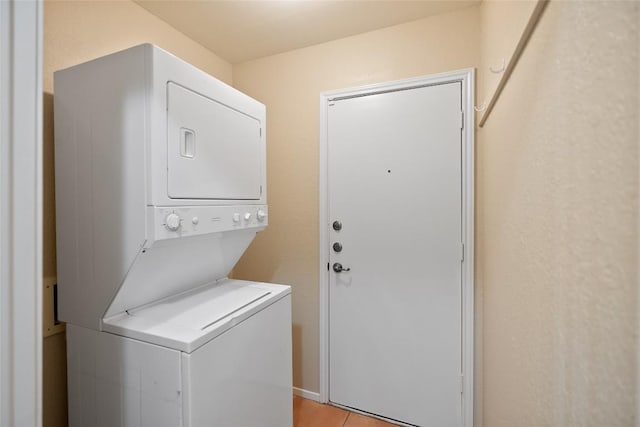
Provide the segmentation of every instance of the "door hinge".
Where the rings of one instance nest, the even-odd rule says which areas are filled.
[[[464,129],[464,111],[461,111],[460,118],[460,129]]]
[[[463,262],[465,257],[465,247],[464,243],[461,243],[461,255],[460,253],[461,258],[461,262]]]
[[[460,394],[463,394],[464,392],[464,375],[461,374],[460,377]]]

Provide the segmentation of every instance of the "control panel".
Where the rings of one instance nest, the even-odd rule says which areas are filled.
[[[255,229],[259,231],[268,225],[268,211],[266,205],[238,205],[234,206],[200,206],[178,207],[148,207],[148,224],[151,230],[152,241],[199,235],[244,229]]]

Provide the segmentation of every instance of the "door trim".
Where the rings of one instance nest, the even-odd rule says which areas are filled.
[[[320,355],[320,402],[329,403],[329,274],[327,267],[329,260],[329,238],[328,191],[328,107],[330,102],[336,99],[364,96],[377,93],[410,89],[418,87],[457,82],[462,84],[463,127],[462,134],[462,235],[464,247],[464,259],[461,265],[462,271],[462,367],[463,380],[462,413],[463,426],[472,427],[474,419],[474,256],[474,131],[474,68],[455,71],[408,79],[320,93],[319,188],[319,243]]]
[[[43,2],[10,0],[0,2],[0,236],[0,327],[0,425],[42,425],[42,349],[43,342],[42,301],[42,203],[43,192],[42,173],[43,41]]]

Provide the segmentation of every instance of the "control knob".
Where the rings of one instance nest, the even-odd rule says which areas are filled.
[[[177,231],[180,227],[180,225],[181,219],[179,215],[175,213],[171,213],[166,216],[165,221],[166,227],[171,231]]]
[[[244,217],[245,221],[249,221],[251,217],[251,213],[247,212],[244,215]]]
[[[258,221],[263,222],[266,217],[266,215],[265,211],[260,209],[260,211],[259,209],[256,215],[258,220]]]

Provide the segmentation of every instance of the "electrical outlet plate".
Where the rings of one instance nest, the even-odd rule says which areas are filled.
[[[43,337],[46,337],[65,332],[65,322],[60,322],[56,323],[55,314],[55,301],[54,294],[57,281],[57,277],[43,277]]]

